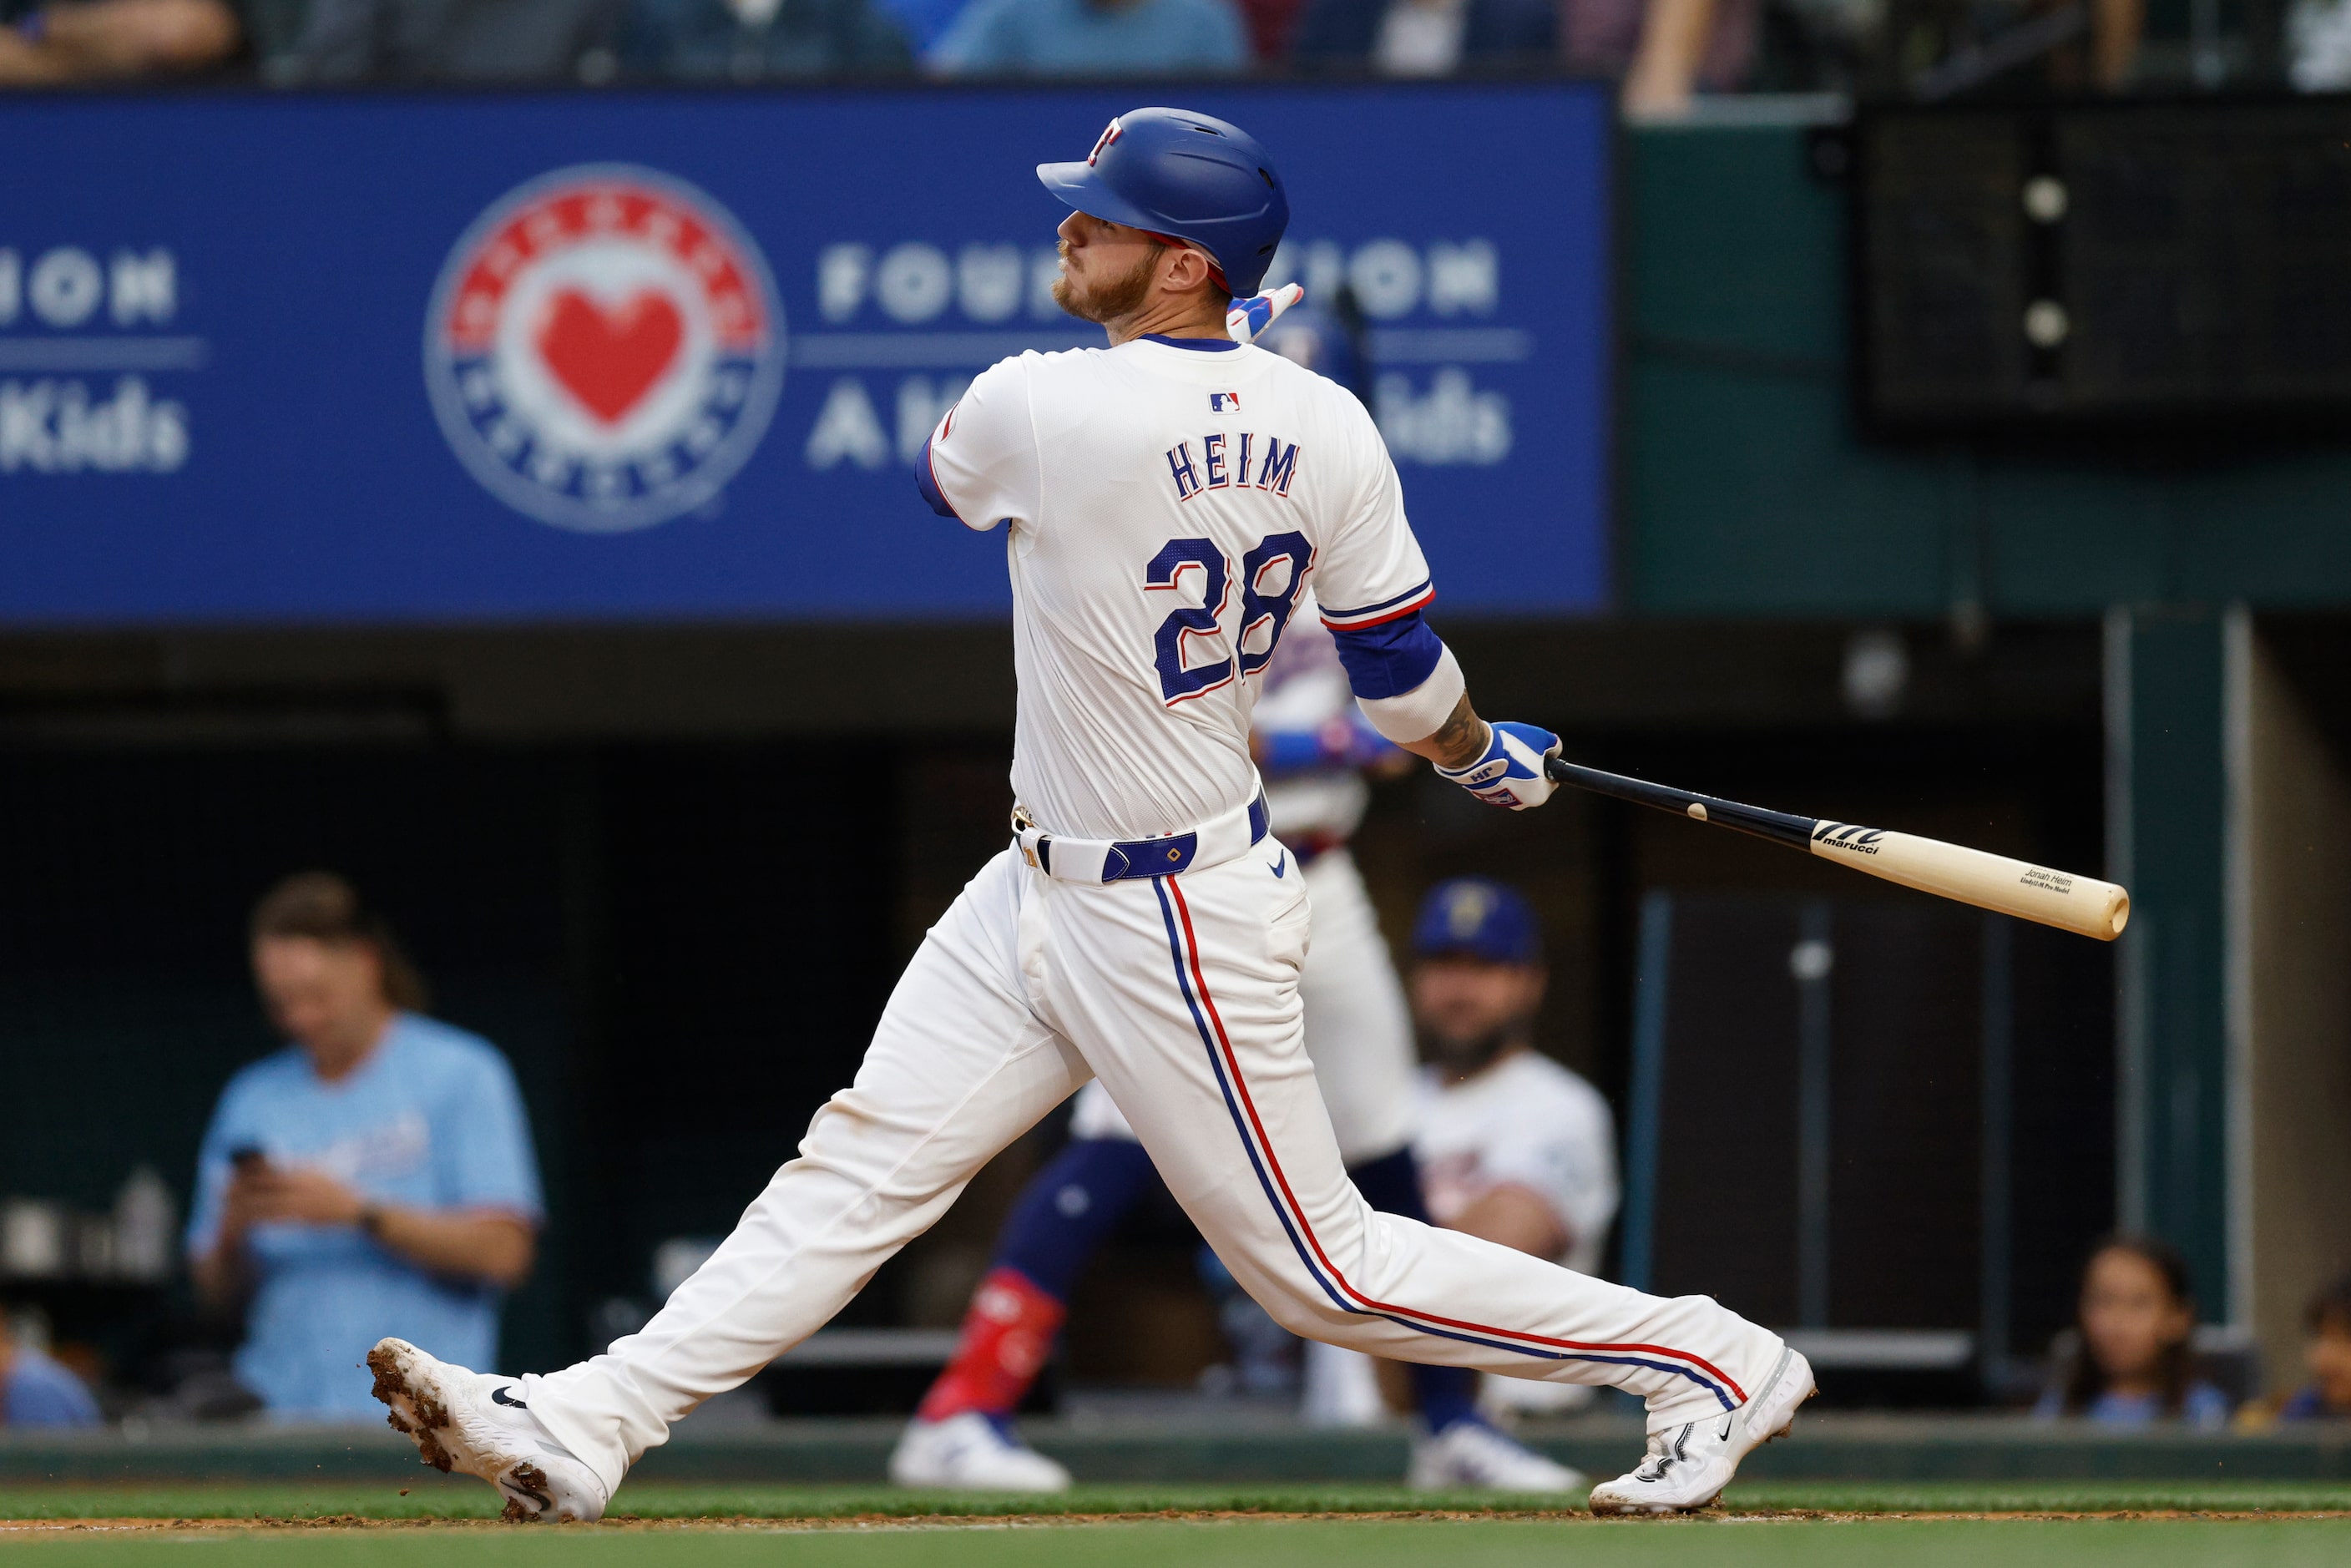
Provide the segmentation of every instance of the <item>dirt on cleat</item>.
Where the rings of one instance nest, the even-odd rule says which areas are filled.
[[[453,1471],[453,1460],[437,1437],[438,1429],[446,1425],[448,1418],[445,1409],[428,1397],[420,1397],[411,1389],[392,1354],[379,1347],[370,1351],[365,1360],[375,1379],[372,1396],[389,1406],[388,1425],[396,1431],[413,1438],[418,1444],[423,1461],[444,1474]],[[413,1416],[413,1424],[402,1414],[402,1404]]]

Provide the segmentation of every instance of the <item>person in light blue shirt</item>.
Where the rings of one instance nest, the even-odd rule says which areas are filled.
[[[387,1334],[449,1347],[473,1365],[494,1364],[501,1295],[528,1273],[543,1206],[528,1122],[509,1064],[488,1041],[422,1015],[423,988],[389,934],[340,876],[314,872],[287,879],[263,899],[254,914],[252,952],[256,982],[274,1022],[294,1043],[239,1071],[223,1092],[202,1145],[187,1244],[197,1288],[217,1305],[244,1304],[247,1333],[233,1366],[275,1417],[314,1420],[379,1419],[363,1354]]]
[[[79,1427],[98,1425],[100,1412],[90,1392],[68,1368],[49,1356],[15,1339],[4,1316],[0,1318],[0,1427]]]
[[[1228,75],[1247,69],[1250,52],[1243,24],[1229,0],[973,0],[925,56],[925,66],[942,76],[1090,76],[1186,74]]]

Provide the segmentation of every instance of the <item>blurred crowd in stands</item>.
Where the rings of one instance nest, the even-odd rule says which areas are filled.
[[[1980,90],[2116,90],[2293,85],[2310,91],[2351,86],[2351,0],[2292,0],[2283,8],[2250,8],[2225,31],[2220,8],[2143,0],[0,0],[0,86],[66,85],[200,76],[252,78],[285,87],[373,81],[514,83],[783,82],[841,78],[1197,77],[1325,72],[1400,78],[1553,69],[1620,80],[1629,115],[1672,118],[1712,95],[1757,91],[1896,92],[1929,99]]]

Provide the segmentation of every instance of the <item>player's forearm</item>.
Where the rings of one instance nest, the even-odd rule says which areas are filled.
[[[1399,741],[1402,747],[1439,766],[1450,768],[1463,768],[1481,755],[1489,744],[1487,724],[1477,716],[1466,692],[1458,699],[1446,720],[1437,730],[1416,741]]]
[[[242,1233],[232,1233],[226,1226],[210,1248],[190,1258],[190,1275],[199,1298],[210,1307],[225,1308],[234,1305],[249,1292],[252,1276]]]
[[[1489,804],[1520,810],[1539,805],[1553,791],[1544,758],[1559,750],[1559,738],[1549,731],[1525,724],[1489,724],[1480,719],[1469,701],[1458,661],[1416,611],[1363,627],[1333,626],[1340,657],[1364,717],[1380,734],[1404,749],[1431,761],[1447,777]]]
[[[527,1277],[535,1255],[535,1231],[528,1222],[511,1214],[474,1211],[438,1211],[390,1205],[371,1205],[362,1223],[379,1243],[430,1272],[471,1278],[509,1289]]]

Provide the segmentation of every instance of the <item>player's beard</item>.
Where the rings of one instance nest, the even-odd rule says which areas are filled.
[[[1516,1019],[1484,1033],[1466,1037],[1455,1036],[1426,1028],[1419,1030],[1423,1060],[1458,1078],[1473,1076],[1510,1049],[1531,1041],[1532,1018]]]
[[[1064,269],[1052,286],[1052,298],[1067,314],[1103,326],[1139,310],[1147,298],[1161,251],[1166,247],[1157,246],[1127,275],[1110,283],[1081,289],[1066,270],[1067,243],[1061,243]]]

